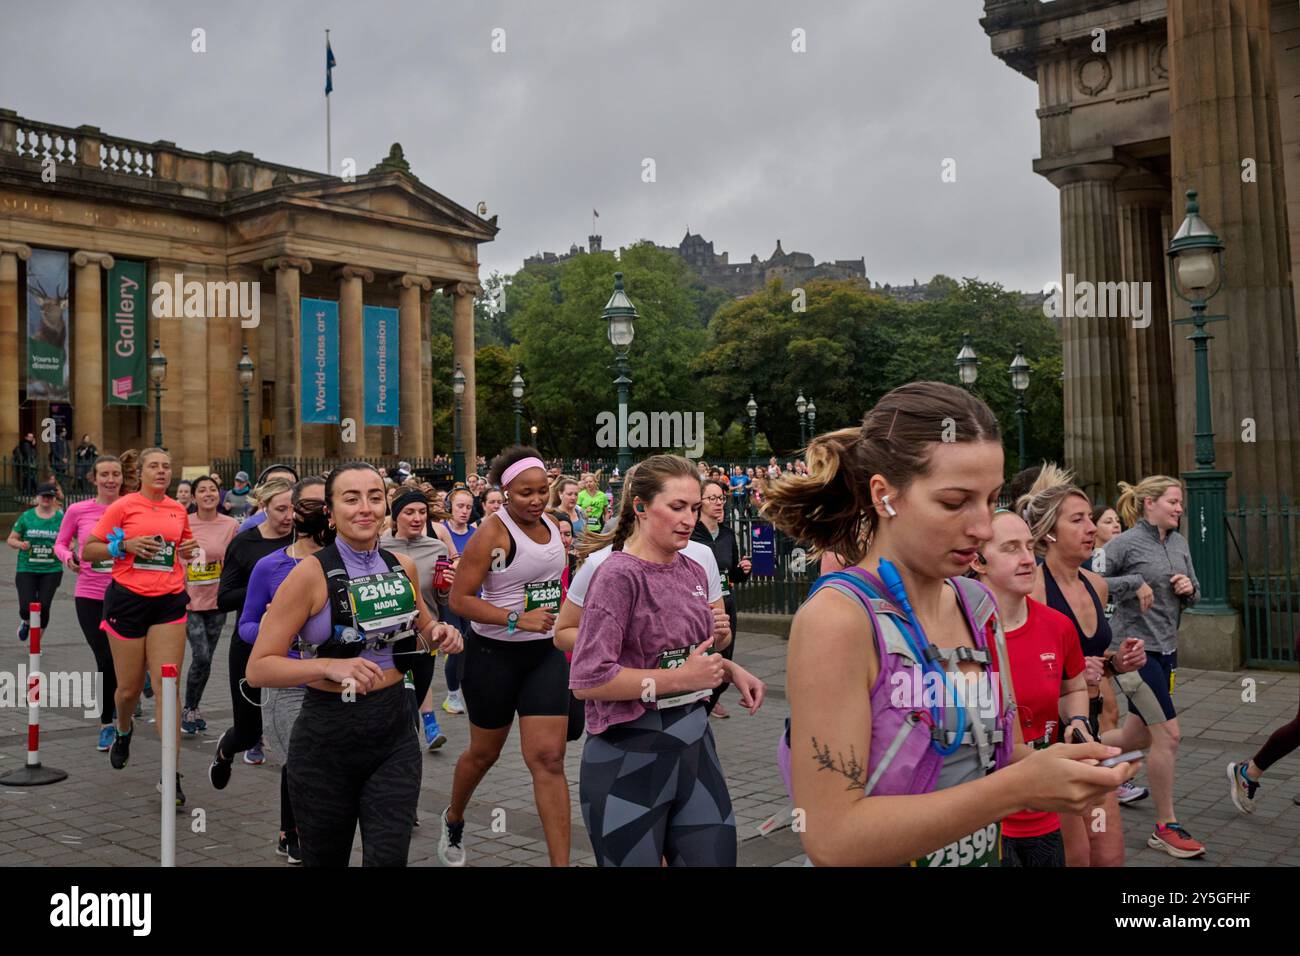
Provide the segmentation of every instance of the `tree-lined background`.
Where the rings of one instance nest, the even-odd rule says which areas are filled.
[[[705,413],[707,458],[746,459],[751,452],[746,404],[752,392],[756,402],[759,454],[793,458],[799,446],[798,393],[816,403],[818,433],[860,422],[864,412],[892,387],[924,378],[957,383],[955,357],[967,332],[981,361],[974,393],[989,404],[1003,425],[1008,472],[1016,468],[1016,399],[1007,370],[1020,341],[1033,372],[1026,398],[1028,460],[1060,459],[1063,448],[1060,338],[1050,319],[1016,293],[975,279],[933,278],[923,301],[899,301],[858,281],[813,280],[803,287],[803,310],[796,311],[794,290],[777,280],[743,299],[706,285],[680,257],[644,242],[614,253],[585,254],[559,263],[528,267],[508,277],[494,274],[484,283],[490,294],[476,305],[478,447],[488,456],[514,439],[513,403],[508,384],[518,363],[525,379],[523,432],[536,423],[538,448],[547,456],[610,458],[616,450],[596,447],[598,413],[616,410],[612,350],[601,313],[613,289],[613,273],[622,271],[627,294],[639,312],[630,354],[631,411]],[[452,326],[450,302],[435,294],[431,310],[433,368],[447,370],[434,384],[435,445],[440,451],[452,448]],[[492,311],[488,296],[504,284],[505,311]]]

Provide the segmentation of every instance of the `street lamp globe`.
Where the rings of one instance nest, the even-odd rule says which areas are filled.
[[[756,421],[758,411],[758,407],[753,395],[751,394],[749,400],[746,405],[747,414],[751,422]]]
[[[1207,300],[1217,292],[1222,280],[1222,253],[1225,245],[1200,216],[1196,190],[1187,190],[1186,216],[1170,244],[1167,255],[1172,259],[1175,292],[1186,301]]]
[[[960,381],[965,385],[973,385],[978,379],[978,357],[971,345],[969,334],[963,334],[963,344],[956,358]]]
[[[149,371],[151,382],[155,385],[160,385],[165,381],[167,360],[161,349],[159,340],[155,338],[153,350],[149,358]]]
[[[807,404],[806,413],[810,432],[814,423],[816,414],[816,405],[810,400]]]
[[[609,340],[616,349],[622,351],[629,348],[634,338],[634,322],[639,314],[624,291],[623,272],[616,272],[615,277],[615,289],[602,313],[602,317],[607,321],[607,332]]]
[[[521,368],[517,364],[515,373],[510,383],[511,393],[516,400],[521,399],[524,392],[525,382],[522,378],[521,373]]]
[[[249,356],[247,346],[243,346],[241,359],[237,364],[238,381],[243,388],[247,389],[251,384],[253,380],[254,368],[254,364]]]
[[[798,415],[802,417],[805,413],[808,405],[807,401],[803,395],[801,388],[800,390],[795,405]]]
[[[1018,392],[1024,392],[1029,387],[1030,375],[1030,367],[1023,354],[1023,347],[1022,343],[1017,343],[1016,354],[1009,367],[1010,376],[1013,389]]]
[[[466,379],[459,362],[458,362],[455,368],[453,379],[453,391],[456,396],[460,396],[464,393],[466,385]]]

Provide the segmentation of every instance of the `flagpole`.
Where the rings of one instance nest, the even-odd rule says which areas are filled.
[[[332,148],[331,133],[330,102],[328,91],[325,96],[326,102],[326,120],[327,156],[327,174],[332,176]],[[329,36],[330,30],[326,28],[327,50],[329,49]]]

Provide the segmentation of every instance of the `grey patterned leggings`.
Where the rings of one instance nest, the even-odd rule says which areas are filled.
[[[227,617],[227,612],[213,611],[190,611],[187,616],[186,631],[192,657],[186,683],[184,708],[197,709],[209,678],[212,659]]]
[[[580,800],[582,812],[598,866],[660,866],[664,857],[670,866],[736,866],[737,858],[735,817],[703,702],[661,711],[647,710],[641,717],[586,739],[580,770]]]

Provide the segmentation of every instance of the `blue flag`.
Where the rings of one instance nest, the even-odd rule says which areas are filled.
[[[337,64],[331,48],[329,40],[327,38],[326,68],[325,95],[329,95],[332,91],[332,69]]]

